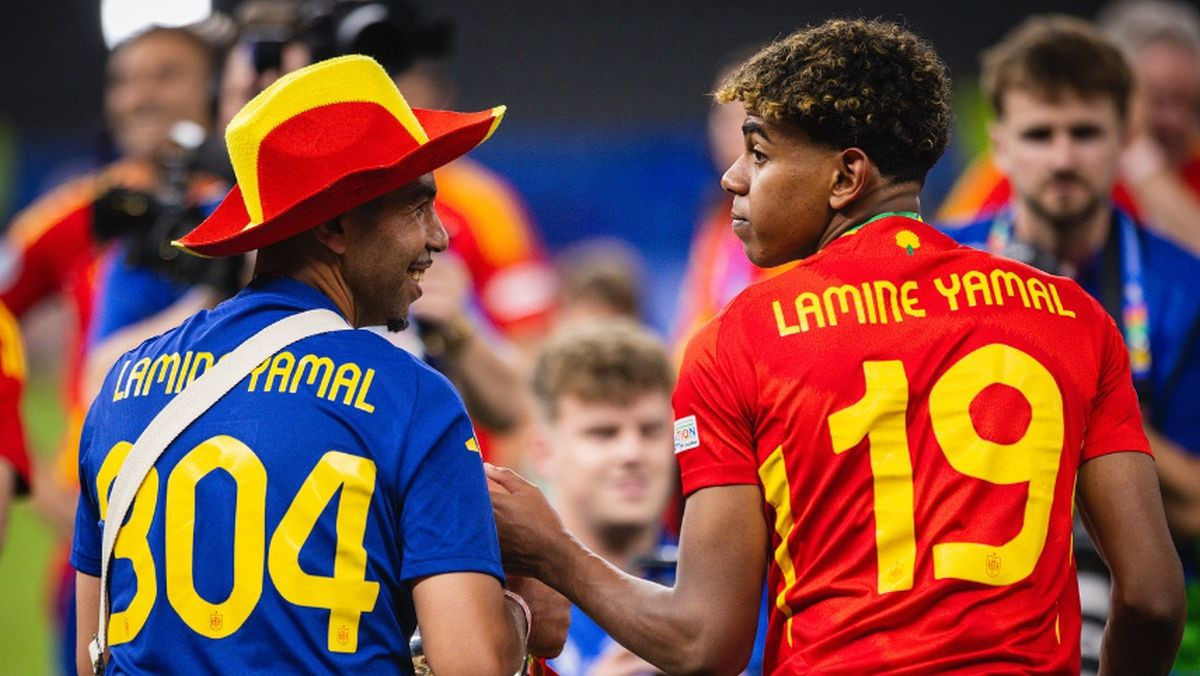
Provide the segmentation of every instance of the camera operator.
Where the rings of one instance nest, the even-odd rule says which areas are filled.
[[[228,187],[223,162],[208,159],[217,140],[209,138],[214,110],[214,81],[217,56],[212,46],[186,29],[155,28],[116,48],[110,63],[110,89],[106,95],[106,111],[116,136],[120,125],[128,126],[128,134],[139,138],[153,181],[144,190],[119,188],[108,191],[94,203],[93,233],[100,242],[114,242],[99,262],[94,318],[89,328],[84,394],[89,399],[116,357],[134,345],[173,326],[197,310],[209,307],[235,292],[240,285],[242,259],[194,261],[173,249],[169,243],[194,227]],[[165,50],[176,60],[158,75],[150,73],[154,49]],[[172,96],[181,106],[170,111],[156,101]],[[151,57],[141,56],[149,44]],[[142,111],[155,111],[153,119]]]
[[[63,642],[62,669],[74,670],[73,647],[73,572],[65,562],[77,494],[76,459],[80,427],[90,399],[84,384],[84,363],[99,301],[105,296],[97,287],[105,283],[101,268],[116,257],[105,254],[115,248],[110,240],[96,232],[97,216],[112,209],[115,195],[153,195],[161,191],[164,178],[160,154],[174,125],[184,120],[207,128],[212,118],[211,99],[214,56],[208,43],[186,29],[153,29],[130,38],[114,48],[108,58],[104,105],[107,130],[119,158],[103,168],[57,187],[30,204],[11,221],[0,254],[0,298],[18,320],[46,301],[64,300],[72,310],[64,368],[63,400],[66,411],[66,427],[57,457],[51,466],[35,466],[33,504],[66,540],[57,561],[49,567],[54,592],[55,624],[68,634]]]

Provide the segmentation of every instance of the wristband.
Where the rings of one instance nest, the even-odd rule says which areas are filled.
[[[521,596],[509,590],[504,589],[504,597],[515,602],[522,611],[525,621],[525,632],[523,638],[523,644],[527,647],[529,637],[532,627],[532,616],[529,606]]]

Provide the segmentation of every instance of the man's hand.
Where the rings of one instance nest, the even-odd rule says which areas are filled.
[[[511,574],[530,576],[545,580],[545,574],[553,565],[555,547],[571,537],[565,530],[559,517],[539,489],[511,470],[484,464],[489,483],[493,507],[505,571]]]
[[[529,577],[510,575],[507,579],[507,588],[523,598],[531,611],[532,623],[527,643],[528,652],[538,657],[553,658],[560,654],[565,643],[570,623],[570,603],[565,597],[535,579]]]
[[[565,595],[621,644],[667,673],[737,673],[747,664],[752,648],[767,554],[768,526],[762,512],[762,495],[758,484],[707,487],[689,495],[681,532],[680,551],[675,587],[667,587],[628,575],[586,548],[564,529],[563,524],[537,488],[509,470],[486,465],[505,568],[511,573],[532,575]]]

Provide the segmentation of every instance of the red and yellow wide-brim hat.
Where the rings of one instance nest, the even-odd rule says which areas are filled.
[[[225,135],[237,183],[210,216],[173,245],[202,256],[227,256],[261,248],[298,234],[394,190],[459,157],[487,139],[502,120],[504,106],[477,113],[411,109],[383,68],[368,56],[350,55],[323,61],[285,75],[249,102],[230,122]]]

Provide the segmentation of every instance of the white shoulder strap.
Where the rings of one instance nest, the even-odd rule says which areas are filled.
[[[277,321],[256,333],[218,361],[160,410],[136,440],[113,482],[103,526],[98,630],[88,647],[94,672],[98,674],[104,670],[103,656],[107,645],[107,627],[109,616],[108,589],[108,573],[118,532],[145,477],[167,446],[195,420],[227,393],[263,361],[294,342],[313,335],[351,328],[344,319],[331,310],[317,309],[298,313]]]

